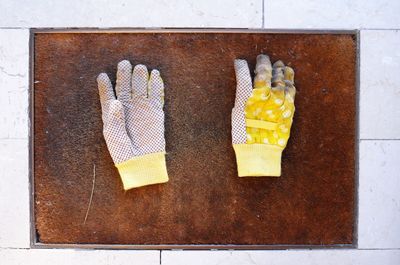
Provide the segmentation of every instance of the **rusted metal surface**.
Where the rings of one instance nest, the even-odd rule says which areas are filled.
[[[33,142],[35,225],[39,243],[62,243],[156,245],[174,244],[267,245],[323,245],[350,244],[354,243],[356,115],[356,42],[353,35],[284,34],[176,33],[122,33],[116,34],[96,33],[41,33],[34,36],[34,123]],[[167,163],[170,180],[167,184],[149,186],[124,192],[118,173],[112,162],[102,135],[102,124],[96,77],[101,71],[115,77],[117,62],[126,58],[133,64],[141,63],[160,70],[166,85],[166,123]],[[289,143],[283,154],[281,178],[238,178],[230,133],[230,117],[235,95],[235,80],[233,62],[235,58],[247,59],[253,70],[258,53],[268,53],[273,61],[280,59],[295,69],[297,90],[295,118]],[[92,187],[94,163],[96,167],[96,179],[93,199],[86,222],[84,222]]]

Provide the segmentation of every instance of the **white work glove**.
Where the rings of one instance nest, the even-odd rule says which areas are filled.
[[[104,72],[97,77],[102,113],[104,138],[114,163],[118,170],[125,190],[142,186],[160,183],[164,183],[168,181],[165,159],[164,114],[163,110],[164,98],[164,86],[159,71],[151,70],[150,78],[146,66],[142,65],[136,65],[133,71],[129,61],[123,60],[118,65],[116,85],[116,97],[109,77]]]

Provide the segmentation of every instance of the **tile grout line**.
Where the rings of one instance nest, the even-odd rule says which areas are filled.
[[[29,248],[10,247],[0,247],[0,251],[3,250],[31,250],[30,246]]]
[[[373,138],[366,138],[364,139],[360,139],[360,141],[399,141],[400,139],[396,138],[375,138],[377,139]]]
[[[361,28],[357,28],[358,30],[363,31],[399,31],[400,29],[400,28],[363,28],[359,27]]]
[[[265,28],[265,1],[267,0],[261,0],[262,2],[262,23],[261,27],[264,28]]]
[[[0,142],[11,142],[15,141],[16,142],[29,141],[29,138],[0,138]]]
[[[0,25],[0,30],[4,30],[2,29],[7,30],[28,30],[31,28],[29,27],[1,27]]]

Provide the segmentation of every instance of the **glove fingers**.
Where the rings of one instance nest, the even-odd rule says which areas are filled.
[[[270,89],[271,88],[272,68],[270,59],[267,55],[261,54],[257,56],[257,60],[255,72],[256,75],[254,79],[254,87],[257,88],[266,88]]]
[[[294,101],[295,96],[296,92],[296,88],[294,86],[294,71],[291,67],[287,67],[286,65],[284,72],[284,77],[286,85],[285,91],[286,97],[289,101],[289,103],[293,103]]]
[[[292,85],[290,84],[286,86],[285,91],[285,96],[287,101],[292,104],[294,103],[295,93],[296,95],[296,88]]]
[[[148,71],[146,66],[141,64],[135,66],[133,71],[132,82],[132,88],[134,96],[138,96],[147,97],[148,95],[148,79],[149,81]]]
[[[120,163],[129,159],[134,155],[132,148],[132,143],[127,133],[126,129],[124,112],[123,107],[121,102],[117,100],[112,100],[109,104],[108,111],[104,119],[104,124],[103,133],[108,147],[111,155],[115,164]]]
[[[105,111],[105,106],[107,101],[116,99],[115,98],[115,97],[112,85],[110,80],[107,74],[103,73],[102,73],[98,75],[97,79],[100,101],[103,112]]]
[[[131,85],[132,67],[129,61],[125,60],[124,60],[118,63],[117,75],[116,86],[116,92],[118,100],[127,100],[131,99]]]
[[[158,70],[152,70],[150,75],[149,84],[149,98],[154,102],[162,106],[164,101],[164,86],[163,81]]]
[[[237,59],[234,62],[235,71],[237,83],[236,93],[235,106],[244,106],[246,102],[250,96],[252,92],[252,84],[251,77],[247,62],[245,60]]]
[[[292,84],[294,84],[294,71],[291,67],[287,66],[284,69],[284,80],[291,83]]]
[[[284,71],[285,67],[284,63],[280,60],[273,64],[272,79],[272,84],[274,88],[274,89],[278,89],[282,90],[285,88],[284,75]]]

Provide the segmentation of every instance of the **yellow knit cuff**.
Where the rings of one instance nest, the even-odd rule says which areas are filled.
[[[168,176],[166,167],[165,156],[165,152],[159,152],[136,157],[116,165],[121,177],[123,184],[124,190],[126,190],[137,187],[160,183],[164,183],[168,181]]]
[[[236,155],[237,164],[238,172],[239,177],[254,176],[270,176],[279,177],[281,174],[281,156],[283,149],[277,146],[272,145],[260,144],[234,144],[233,147],[235,151]]]

